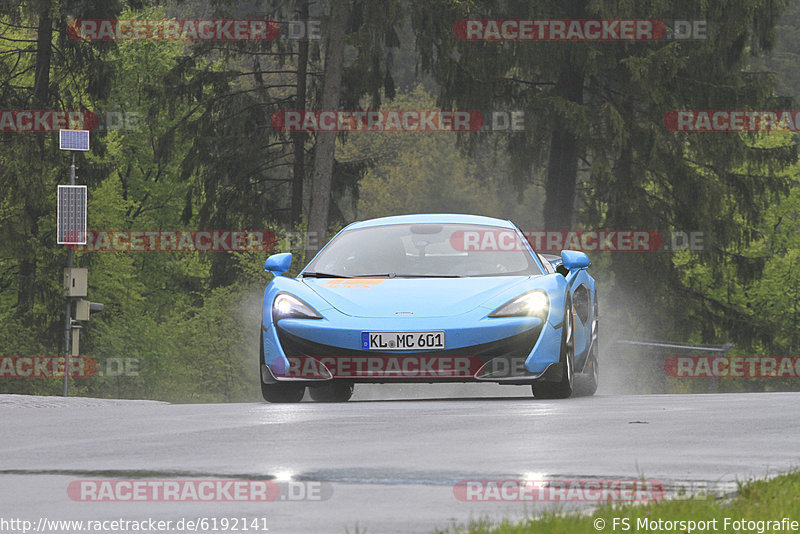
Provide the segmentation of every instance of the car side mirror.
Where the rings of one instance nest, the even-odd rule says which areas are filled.
[[[265,271],[269,272],[275,276],[280,276],[289,270],[292,262],[292,253],[280,253],[268,257],[265,263],[264,268]]]
[[[583,252],[572,250],[561,250],[562,265],[569,271],[587,268],[591,265],[591,263],[587,255]]]

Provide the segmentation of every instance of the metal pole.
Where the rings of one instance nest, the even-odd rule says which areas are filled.
[[[68,397],[69,377],[69,370],[71,347],[70,339],[71,333],[71,297],[67,296],[65,311],[65,361],[63,387],[63,396]],[[70,170],[70,185],[75,185],[76,176],[75,155],[73,151],[72,156],[72,164]],[[71,269],[73,265],[73,251],[67,244],[67,270]]]

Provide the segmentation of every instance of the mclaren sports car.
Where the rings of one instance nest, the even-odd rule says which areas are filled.
[[[512,222],[488,217],[453,214],[421,214],[380,218],[353,223],[336,234],[295,277],[284,276],[291,270],[291,253],[274,254],[266,260],[265,270],[274,276],[264,291],[258,366],[263,397],[267,402],[299,402],[307,391],[313,401],[342,402],[350,399],[358,383],[439,382],[487,382],[531,386],[533,397],[549,399],[594,394],[598,381],[598,305],[594,279],[589,274],[590,259],[583,252],[568,250],[550,256],[537,253]]]

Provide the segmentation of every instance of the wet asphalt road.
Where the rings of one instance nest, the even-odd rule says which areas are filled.
[[[259,527],[274,532],[364,532],[427,532],[483,516],[520,518],[555,506],[549,502],[462,502],[455,497],[453,485],[460,480],[555,479],[645,479],[663,482],[667,488],[708,486],[723,491],[735,489],[735,481],[765,476],[800,466],[800,393],[688,395],[601,396],[554,401],[534,400],[524,388],[472,390],[481,397],[448,397],[434,387],[390,400],[356,400],[343,404],[302,403],[295,405],[244,404],[178,405],[145,401],[115,401],[0,395],[0,518],[47,519],[112,520],[230,518],[260,519]],[[82,480],[117,480],[272,480],[293,493],[268,502],[89,502],[74,500],[68,490]],[[588,507],[594,503],[575,503],[563,508]],[[368,399],[372,390],[366,389],[355,398]],[[316,496],[298,501],[304,491]]]

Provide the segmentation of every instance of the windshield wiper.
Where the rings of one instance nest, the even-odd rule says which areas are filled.
[[[321,272],[309,272],[307,271],[300,274],[304,277],[315,278],[353,278],[348,276],[329,273]]]

